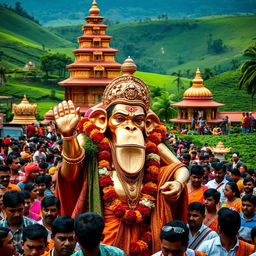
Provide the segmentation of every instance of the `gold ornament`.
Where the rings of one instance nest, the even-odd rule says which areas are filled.
[[[144,108],[147,113],[150,106],[150,92],[147,86],[143,81],[138,78],[133,76],[133,74],[136,70],[136,66],[130,56],[124,63],[121,68],[122,72],[124,73],[123,76],[117,78],[112,81],[106,88],[103,94],[103,102],[105,109],[106,109],[116,104],[124,104],[140,106]]]

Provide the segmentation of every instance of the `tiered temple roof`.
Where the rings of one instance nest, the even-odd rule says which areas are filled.
[[[79,48],[73,51],[75,58],[75,62],[67,66],[71,76],[67,79],[59,83],[59,85],[65,87],[65,99],[73,101],[75,105],[80,107],[82,112],[85,112],[87,109],[100,102],[104,89],[112,80],[120,75],[121,64],[115,62],[115,54],[119,51],[108,46],[112,38],[112,37],[105,34],[108,25],[102,24],[104,17],[99,16],[100,10],[98,7],[96,0],[93,0],[91,9],[89,10],[90,16],[85,18],[87,24],[82,27],[83,35],[78,38]]]

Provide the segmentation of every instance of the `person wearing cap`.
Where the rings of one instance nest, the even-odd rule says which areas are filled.
[[[170,256],[168,255],[182,256],[186,255],[187,256],[200,256],[207,255],[203,252],[195,251],[191,249],[188,248],[189,236],[189,230],[185,223],[181,221],[177,220],[167,223],[162,229],[160,234],[161,246],[161,251],[157,252],[151,256]]]
[[[21,158],[24,159],[29,159],[30,162],[32,158],[32,156],[28,153],[24,153]]]
[[[241,165],[243,164],[241,160],[239,158],[239,154],[238,153],[234,153],[232,156],[232,169],[237,168]]]
[[[39,171],[40,169],[37,163],[28,163],[25,167],[25,176],[23,182],[18,183],[18,185],[21,189],[23,192],[25,184],[31,182],[29,183],[33,183],[35,179],[39,174]]]

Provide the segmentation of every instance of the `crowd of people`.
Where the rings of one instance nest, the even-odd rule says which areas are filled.
[[[59,170],[62,164],[62,140],[56,131],[54,123],[46,127],[30,125],[27,129],[28,136],[15,140],[9,137],[1,141],[0,170],[0,255],[7,256],[19,255],[30,256],[48,255],[53,256],[85,256],[126,255],[121,249],[100,243],[103,237],[104,219],[96,213],[86,212],[73,219],[69,216],[60,216],[60,207],[62,203],[55,195],[55,186]],[[254,169],[250,169],[240,160],[238,152],[234,153],[230,161],[220,161],[210,150],[206,143],[203,148],[199,148],[187,141],[171,137],[168,142],[181,162],[186,165],[190,172],[190,178],[185,189],[188,194],[188,205],[187,223],[177,220],[167,223],[162,227],[159,239],[161,243],[161,251],[155,253],[154,256],[167,256],[173,255],[178,256],[207,255],[211,256],[224,255],[232,255],[243,256],[256,255],[254,247],[256,243],[256,194]]]
[[[191,130],[196,131],[201,135],[230,135],[231,133],[232,126],[230,118],[226,115],[225,118],[223,118],[221,123],[217,126],[213,128],[210,128],[207,123],[208,122],[204,119],[205,118],[201,116],[198,118],[193,118],[191,122]],[[241,121],[240,125],[242,134],[243,133],[253,133],[256,126],[256,121],[252,113],[253,112],[244,112],[246,113],[242,113]],[[188,130],[184,128],[183,130],[182,128],[181,134],[187,134]]]

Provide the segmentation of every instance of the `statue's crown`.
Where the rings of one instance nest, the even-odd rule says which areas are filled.
[[[142,80],[138,78],[133,76],[133,74],[136,70],[136,66],[133,60],[129,56],[122,65],[120,70],[124,73],[122,76],[115,79],[107,86],[103,94],[103,102],[105,109],[106,109],[116,104],[121,104],[138,105],[144,108],[147,113],[150,106],[150,92],[146,84]]]

